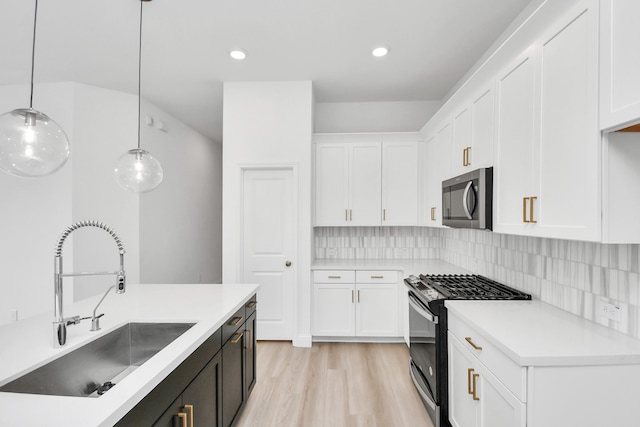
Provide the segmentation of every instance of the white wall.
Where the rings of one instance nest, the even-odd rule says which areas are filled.
[[[236,284],[240,279],[239,229],[241,174],[240,165],[279,164],[295,164],[298,168],[298,186],[297,190],[298,210],[298,271],[295,332],[294,345],[311,345],[310,324],[310,294],[311,232],[311,153],[313,104],[312,83],[308,81],[296,82],[228,82],[224,84],[223,143],[223,282]]]
[[[140,195],[140,205],[141,283],[220,283],[222,279],[222,146],[203,136],[167,113],[150,104],[143,103],[143,124],[146,115],[154,119],[153,126],[142,125],[142,147],[149,150],[162,164],[164,175],[163,181],[157,190]],[[160,121],[167,132],[158,130]]]
[[[316,133],[348,133],[371,132],[404,132],[420,130],[443,103],[439,101],[404,101],[400,102],[355,102],[333,103],[319,103],[315,104],[314,123]]]
[[[10,310],[17,309],[20,318],[53,309],[53,263],[55,244],[62,230],[71,222],[72,214],[71,200],[72,196],[71,185],[74,156],[72,156],[64,167],[55,174],[38,179],[17,178],[0,171],[0,194],[1,198],[0,219],[0,295],[0,325],[10,322]],[[62,127],[72,142],[74,138],[72,84],[62,83],[47,85],[36,85],[33,106],[48,115]],[[27,85],[0,87],[0,114],[19,108],[28,108],[29,90]],[[70,252],[68,261],[72,263],[73,257]]]

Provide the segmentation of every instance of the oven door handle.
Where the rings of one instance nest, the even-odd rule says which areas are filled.
[[[414,372],[413,371],[410,366],[409,372],[413,382],[418,392],[421,396],[422,397],[424,402],[428,404],[433,411],[436,411],[436,405],[432,398],[427,395],[422,389],[419,384]]]
[[[409,305],[419,314],[423,317],[430,321],[431,323],[438,324],[438,318],[421,306],[421,304],[417,301],[416,297],[409,293]]]

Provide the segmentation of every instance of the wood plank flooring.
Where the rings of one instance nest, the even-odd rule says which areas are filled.
[[[257,343],[257,383],[236,425],[242,427],[288,426],[303,427],[329,426],[334,427],[350,426],[383,427],[407,426],[418,427],[433,427],[408,372],[409,351],[405,344],[314,343],[312,348],[295,348],[290,342],[262,341]]]

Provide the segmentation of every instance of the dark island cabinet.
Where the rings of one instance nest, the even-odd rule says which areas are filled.
[[[227,427],[235,423],[255,383],[256,374],[255,351],[256,296],[254,296],[153,390],[116,424],[117,427],[190,427],[195,426],[218,427]]]

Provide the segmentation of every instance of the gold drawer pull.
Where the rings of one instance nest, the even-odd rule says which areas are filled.
[[[528,223],[530,222],[527,218],[527,200],[529,200],[529,198],[528,197],[524,197],[523,200],[523,221],[524,223]]]
[[[194,427],[194,406],[189,404],[185,404],[183,407],[184,409],[189,411],[189,415],[190,425],[192,427]]]
[[[354,296],[355,294],[353,290],[352,291],[352,303],[356,302],[355,301],[355,296]]]
[[[240,316],[236,317],[234,317],[228,324],[228,325],[235,326],[239,325],[244,319],[244,317]],[[233,320],[234,318],[235,320],[235,321]]]
[[[474,372],[474,368],[468,368],[468,393],[469,395],[473,395],[472,382],[472,373]]]
[[[373,279],[384,279],[384,276],[382,275],[371,275],[370,278]]]
[[[328,278],[331,279],[339,279],[342,277],[338,275],[336,275],[338,276],[334,275],[329,275]]]
[[[182,427],[188,427],[187,418],[187,414],[182,412],[181,412],[176,415],[179,417],[182,424]]]
[[[230,342],[234,344],[238,343],[243,336],[243,332],[238,332],[237,334],[236,332],[237,337],[230,341]]]
[[[530,207],[529,222],[532,223],[537,223],[537,222],[534,218],[534,201],[537,200],[537,197],[533,196],[529,198],[530,200]]]
[[[431,220],[434,221],[436,220],[435,213],[436,207],[432,207],[431,210]]]
[[[474,343],[473,342],[471,337],[465,337],[465,340],[476,350],[482,350],[482,347],[477,345]]]
[[[383,221],[386,221],[386,209],[383,209]]]
[[[250,301],[246,306],[246,308],[248,308],[252,309],[256,307],[257,303],[257,301]]]
[[[357,293],[357,302],[360,303],[360,290],[358,290]]]
[[[245,348],[249,350],[251,350],[253,346],[253,333],[252,329],[247,329],[246,331],[248,334],[248,341],[249,341],[248,345],[245,345]]]
[[[478,384],[476,382],[477,378],[481,375],[473,373],[473,394],[472,392],[473,399],[474,401],[478,401],[480,400],[476,395],[477,389],[476,385]]]

